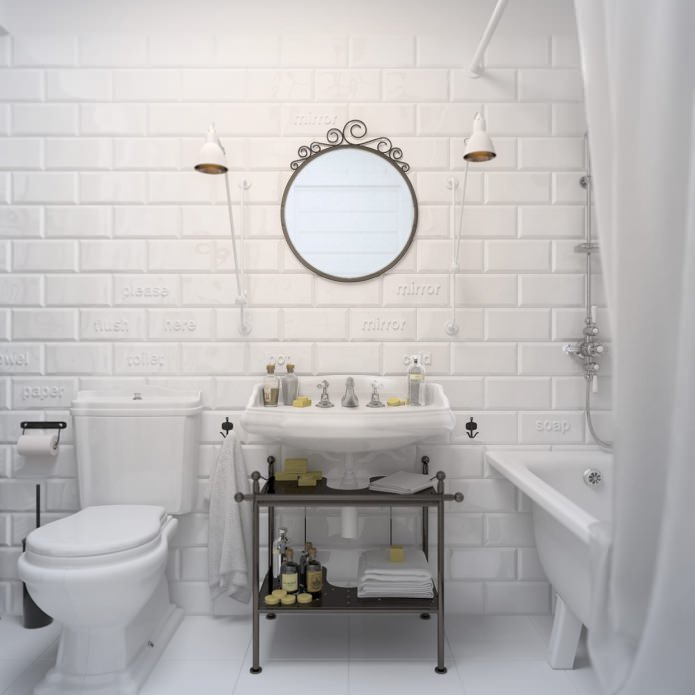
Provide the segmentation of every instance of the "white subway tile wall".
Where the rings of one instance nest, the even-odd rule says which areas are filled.
[[[520,506],[515,488],[483,465],[485,447],[505,445],[541,447],[589,442],[582,413],[584,380],[576,363],[562,352],[562,343],[581,336],[584,283],[582,261],[572,251],[584,233],[584,194],[578,182],[584,168],[582,87],[576,38],[564,23],[558,31],[548,20],[529,27],[524,36],[497,34],[484,57],[485,74],[472,81],[464,70],[479,37],[467,34],[455,41],[433,35],[340,35],[338,23],[326,35],[11,36],[0,80],[0,488],[0,613],[21,610],[15,564],[22,538],[31,528],[35,481],[43,485],[44,520],[58,519],[79,507],[70,426],[61,455],[47,467],[37,467],[14,452],[21,419],[69,419],[69,404],[79,388],[139,388],[145,383],[202,390],[205,406],[196,512],[182,518],[169,563],[173,597],[188,613],[245,612],[228,601],[211,604],[207,584],[207,484],[225,416],[235,424],[270,355],[291,357],[299,374],[354,373],[405,374],[404,355],[423,353],[431,377],[444,384],[458,422],[451,437],[403,450],[400,463],[378,459],[374,469],[417,468],[421,456],[430,456],[430,471],[445,470],[449,490],[461,490],[467,499],[447,510],[447,607],[455,612],[521,613],[549,611],[550,591],[536,557],[529,508]],[[411,252],[385,276],[362,283],[335,283],[312,275],[286,247],[280,223],[280,198],[298,148],[351,118],[364,119],[372,136],[388,136],[402,149],[420,205],[419,229]],[[252,333],[240,335],[223,181],[191,171],[209,122],[214,121],[227,149],[237,229],[243,228]],[[452,339],[443,329],[450,316],[451,223],[449,177],[462,181],[464,140],[480,110],[499,149],[496,161],[470,167],[456,298],[459,334]],[[360,546],[383,542],[387,521],[382,511],[365,512]],[[338,548],[336,519],[310,524],[319,549]],[[282,455],[274,445],[246,445],[247,470],[263,469],[267,455]],[[404,542],[418,542],[417,518],[403,513],[394,528]],[[609,386],[601,381],[597,421],[604,435],[610,426]],[[242,220],[240,183],[244,178],[252,184]],[[466,427],[472,417],[479,426],[474,440]]]

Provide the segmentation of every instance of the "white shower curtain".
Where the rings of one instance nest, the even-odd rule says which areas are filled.
[[[615,512],[611,527],[596,525],[593,536],[594,582],[593,625],[589,633],[590,654],[606,693],[626,695],[693,695],[695,691],[695,65],[695,2],[691,0],[575,0],[582,60],[597,217],[613,332],[616,485]]]

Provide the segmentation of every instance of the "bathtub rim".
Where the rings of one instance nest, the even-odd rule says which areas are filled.
[[[570,463],[579,460],[586,460],[586,465],[600,465],[612,462],[612,456],[599,450],[547,451],[514,451],[489,449],[485,455],[487,462],[539,506],[548,512],[586,544],[590,544],[590,526],[602,520],[597,519],[536,475],[528,466],[534,462],[544,463],[558,460]]]

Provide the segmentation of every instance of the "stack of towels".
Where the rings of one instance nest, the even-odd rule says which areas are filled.
[[[404,548],[404,560],[400,562],[390,561],[390,548],[380,548],[364,551],[359,559],[357,598],[397,597],[408,598],[433,598],[433,578],[426,558],[422,550],[415,548]]]

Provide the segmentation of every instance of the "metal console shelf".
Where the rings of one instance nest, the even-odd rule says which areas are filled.
[[[324,612],[335,613],[351,612],[406,613],[419,613],[423,619],[434,613],[437,617],[437,664],[435,672],[442,674],[447,672],[444,662],[444,501],[462,502],[462,493],[444,494],[445,473],[439,471],[433,478],[437,479],[436,490],[432,487],[418,493],[401,495],[376,492],[366,489],[344,491],[327,487],[325,478],[319,481],[315,488],[300,488],[293,482],[276,481],[274,475],[274,457],[269,457],[267,479],[257,471],[252,472],[252,492],[249,496],[239,493],[234,497],[237,502],[249,501],[253,504],[252,525],[252,583],[253,661],[250,672],[256,674],[261,672],[259,649],[260,614],[265,613],[267,618],[274,618],[276,613]],[[264,602],[264,597],[273,590],[271,549],[275,532],[274,507],[294,507],[299,506],[355,506],[422,507],[422,549],[428,557],[428,511],[431,506],[437,509],[437,569],[436,586],[433,599],[399,598],[357,598],[357,588],[336,587],[328,583],[324,568],[324,587],[321,597],[310,604],[278,607],[268,607]],[[263,506],[268,508],[268,570],[261,586],[259,567],[260,511]],[[423,473],[428,474],[429,457],[424,456],[422,460]],[[266,482],[261,489],[261,479]]]

